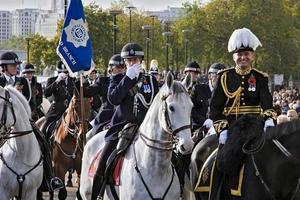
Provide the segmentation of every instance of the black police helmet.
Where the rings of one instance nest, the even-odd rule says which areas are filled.
[[[10,64],[20,64],[22,63],[19,59],[16,53],[12,52],[6,52],[2,54],[0,58],[0,66],[4,66]]]
[[[32,64],[28,63],[29,64],[26,64],[22,72],[23,73],[34,73],[35,71],[34,66]]]
[[[143,60],[144,56],[144,52],[142,48],[139,44],[135,43],[128,43],[124,46],[123,47],[121,53],[121,57],[125,59],[128,58],[130,58],[141,57]]]
[[[200,73],[200,68],[199,64],[195,61],[191,61],[193,62],[188,63],[185,68],[184,71],[184,73],[189,72],[189,71],[196,72]]]
[[[59,61],[57,64],[57,68],[56,68],[58,72],[59,73],[64,72],[68,72],[68,71],[66,67],[62,61]]]
[[[118,68],[118,66],[123,67],[125,67],[125,63],[123,59],[120,54],[116,54],[112,56],[109,61],[109,67],[117,66]]]
[[[223,64],[219,63],[215,63],[211,65],[209,69],[208,73],[217,73],[221,70],[225,69],[226,68]]]

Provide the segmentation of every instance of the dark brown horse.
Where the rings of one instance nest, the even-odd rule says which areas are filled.
[[[251,116],[245,116],[237,120],[232,126],[229,131],[229,136],[225,146],[228,147],[220,149],[218,154],[216,168],[223,173],[224,180],[222,189],[220,193],[219,199],[225,200],[229,199],[238,200],[246,200],[250,199],[263,200],[296,200],[300,199],[300,185],[299,181],[300,177],[300,120],[295,121],[282,124],[276,126],[268,129],[266,133],[263,132],[263,119]],[[242,166],[236,159],[238,157],[244,162],[244,171],[240,189],[240,196],[232,195],[228,187],[229,175],[236,173],[237,166]],[[208,192],[200,192],[200,199],[208,199]],[[236,146],[240,147],[240,151],[236,152]]]
[[[52,158],[54,165],[54,172],[56,176],[60,178],[64,183],[65,179],[65,176],[68,171],[72,169],[77,173],[78,177],[80,177],[82,157],[85,140],[86,129],[88,117],[90,116],[90,105],[89,101],[85,97],[83,103],[84,107],[83,120],[81,120],[81,104],[80,100],[79,95],[74,95],[71,100],[69,105],[66,111],[63,116],[61,123],[56,130],[54,142],[52,144]],[[66,188],[59,190],[59,199],[66,199],[67,195]]]

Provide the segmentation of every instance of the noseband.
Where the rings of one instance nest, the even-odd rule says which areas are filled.
[[[0,147],[2,147],[4,143],[8,140],[12,138],[23,136],[28,134],[32,132],[32,130],[23,131],[19,131],[13,132],[13,128],[11,128],[15,125],[16,121],[16,117],[12,102],[13,101],[10,96],[10,93],[5,88],[5,97],[0,96],[0,98],[4,100],[4,104],[3,111],[0,122]],[[12,113],[13,119],[13,124],[12,124],[8,126],[6,124],[7,120],[8,108],[10,108]]]

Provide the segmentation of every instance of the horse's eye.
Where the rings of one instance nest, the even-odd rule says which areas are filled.
[[[173,111],[175,110],[173,106],[170,106],[169,109],[171,112],[175,112]]]

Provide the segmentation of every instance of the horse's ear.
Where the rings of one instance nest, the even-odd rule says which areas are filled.
[[[171,88],[174,80],[174,78],[171,72],[169,71],[167,74],[166,79],[167,87],[170,88]]]
[[[182,82],[182,83],[187,90],[191,87],[192,87],[192,78],[190,73],[188,73]]]

